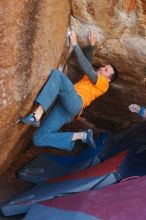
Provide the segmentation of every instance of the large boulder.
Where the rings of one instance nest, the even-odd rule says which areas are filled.
[[[0,42],[1,40],[0,49],[0,89],[1,87],[0,99],[0,172],[2,172],[15,156],[18,151],[28,142],[29,138],[28,126],[23,125],[18,122],[19,117],[28,113],[33,105],[33,101],[49,75],[50,69],[54,68],[58,65],[64,46],[65,39],[70,13],[70,6],[68,1],[64,0],[40,0],[42,1],[34,0],[9,0],[11,1],[1,0],[0,3]],[[24,135],[27,131],[27,136]]]
[[[64,0],[20,0],[10,0],[12,1],[1,0],[0,4],[0,86],[1,90],[0,99],[0,172],[2,172],[15,156],[26,144],[31,136],[31,132],[27,125],[23,125],[18,122],[19,117],[28,113],[32,109],[33,101],[37,95],[47,78],[51,69],[57,66],[61,57],[63,51],[67,27],[70,20],[72,28],[77,32],[79,42],[82,47],[87,44],[87,36],[90,29],[95,30],[97,34],[97,44],[94,51],[94,63],[101,65],[108,63],[114,64],[119,71],[119,79],[111,85],[109,92],[105,95],[97,99],[83,114],[99,127],[113,129],[117,130],[126,127],[131,123],[138,121],[139,117],[133,114],[130,114],[127,107],[131,103],[145,104],[146,90],[146,66],[145,62],[146,52],[146,7],[145,0],[104,0],[100,1],[94,0],[72,0],[68,1]],[[73,58],[71,61],[71,68],[75,74],[77,65]],[[70,3],[71,5],[71,11],[72,15],[70,19]],[[72,79],[75,80],[75,75]]]

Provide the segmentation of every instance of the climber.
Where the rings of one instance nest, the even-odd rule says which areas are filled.
[[[91,64],[92,60],[92,56],[93,46],[95,45],[97,37],[94,31],[89,32],[88,38],[90,45],[86,48],[85,53],[85,57],[77,42],[76,35],[75,31],[71,31],[70,36],[70,43],[76,55],[79,64],[84,73],[85,73],[80,81],[78,81],[74,86],[72,83],[64,73],[56,69],[51,71],[49,78],[45,85],[38,96],[35,101],[38,105],[37,109],[31,114],[21,118],[20,121],[24,123],[39,127],[34,134],[33,138],[33,142],[35,146],[42,147],[54,147],[62,149],[72,150],[76,140],[81,140],[85,143],[88,143],[90,146],[95,148],[93,137],[93,133],[91,129],[81,132],[58,132],[63,125],[68,123],[72,121],[79,116],[86,107],[90,105],[90,103],[98,97],[106,93],[109,87],[109,83],[115,81],[118,75],[117,69],[111,65],[107,65],[97,69],[96,71],[93,69]],[[48,109],[54,101],[58,96],[58,98],[48,115],[46,115],[40,125],[40,120],[42,116]]]
[[[141,106],[137,104],[130,104],[132,105],[128,105],[130,106],[128,107],[130,111],[136,113],[142,117],[144,119],[146,119],[146,108],[143,106]]]

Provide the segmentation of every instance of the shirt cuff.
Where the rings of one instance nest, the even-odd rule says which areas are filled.
[[[141,106],[141,108],[138,114],[139,115],[142,117],[144,116],[145,107],[143,106]]]
[[[73,49],[77,48],[78,47],[78,43],[77,43],[73,45]]]

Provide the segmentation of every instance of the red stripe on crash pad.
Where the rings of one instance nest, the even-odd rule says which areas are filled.
[[[125,151],[121,153],[108,159],[108,160],[103,161],[103,162],[92,167],[87,168],[81,171],[66,175],[60,177],[52,178],[54,179],[49,179],[48,182],[51,183],[61,182],[67,180],[79,179],[86,178],[94,177],[98,176],[102,176],[117,170],[117,169],[127,154],[127,151]]]

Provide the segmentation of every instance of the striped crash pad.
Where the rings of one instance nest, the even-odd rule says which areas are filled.
[[[145,220],[146,218],[146,176],[144,177],[139,177],[135,179],[132,179],[118,183],[108,187],[98,190],[87,191],[72,195],[60,198],[49,200],[44,201],[37,204],[33,205],[26,216],[23,220],[49,220],[47,219],[56,220],[82,220],[80,219],[89,220],[110,220],[108,219],[115,220]]]
[[[98,189],[105,186],[110,185],[119,181],[120,176],[118,174],[117,170],[122,161],[127,153],[123,152],[103,162],[92,167],[90,167],[78,172],[58,178],[56,178],[40,183],[31,189],[12,200],[6,203],[1,206],[1,211],[5,216],[9,216],[18,214],[25,213],[29,210],[32,205],[41,201],[58,197],[66,195],[73,193],[84,191],[92,189]]]
[[[107,132],[103,132],[99,137],[95,139],[95,143],[97,147],[98,148],[94,149],[88,146],[83,149],[77,156],[68,156],[52,155],[48,153],[41,154],[29,163],[24,168],[19,171],[19,178],[22,180],[33,183],[37,183],[56,177],[64,175],[68,173],[70,173],[78,171],[94,165],[100,162],[100,160],[98,156],[101,152],[103,150],[105,141],[109,138],[109,133]]]

